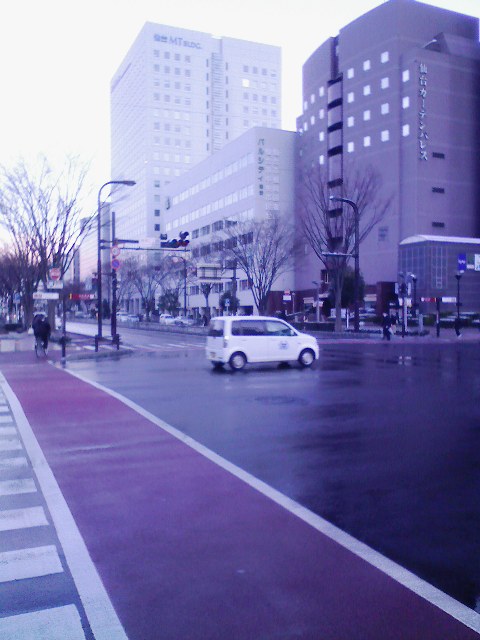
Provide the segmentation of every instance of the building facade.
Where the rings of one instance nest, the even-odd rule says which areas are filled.
[[[388,212],[360,245],[360,269],[367,285],[382,281],[398,281],[399,243],[405,238],[420,234],[470,237],[480,235],[480,158],[477,151],[480,140],[480,48],[478,40],[478,19],[409,0],[389,0],[343,28],[339,34],[321,45],[306,62],[303,68],[303,112],[297,121],[299,140],[297,153],[298,203],[302,194],[301,176],[313,170],[323,172],[330,194],[355,200],[360,194],[346,192],[349,176],[371,168],[379,179],[379,200],[390,201]],[[309,288],[312,273],[317,274],[321,268],[318,258],[308,249],[306,260],[298,270],[296,286],[301,292]],[[297,216],[302,214],[297,204]]]
[[[180,232],[189,231],[189,258],[197,270],[197,277],[189,277],[187,283],[187,308],[196,315],[216,315],[219,311],[219,298],[227,289],[231,289],[233,276],[237,278],[236,293],[240,303],[239,313],[249,314],[256,311],[251,290],[245,274],[239,270],[235,274],[231,268],[226,268],[219,245],[225,238],[224,229],[237,222],[260,221],[278,216],[294,229],[294,166],[296,133],[263,127],[254,127],[216,153],[168,185],[168,207],[165,212],[165,231],[169,238],[177,238]],[[291,269],[275,280],[272,291],[271,312],[282,310],[283,293],[292,289],[294,282],[294,264]],[[217,272],[218,280],[211,279],[213,286],[207,303],[201,289],[201,283],[207,281],[206,275],[213,272],[215,265],[219,266]]]
[[[111,137],[112,179],[136,180],[135,192],[127,200],[116,205],[118,235],[125,238],[138,239],[157,237],[163,232],[166,197],[171,182],[253,126],[279,127],[281,120],[281,60],[279,47],[226,38],[217,38],[208,34],[146,22],[111,82]]]

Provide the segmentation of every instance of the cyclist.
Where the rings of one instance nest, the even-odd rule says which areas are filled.
[[[35,338],[35,341],[40,340],[42,341],[42,345],[46,355],[47,354],[48,348],[48,344],[51,333],[51,327],[44,313],[39,313],[34,316],[32,323],[32,326]]]

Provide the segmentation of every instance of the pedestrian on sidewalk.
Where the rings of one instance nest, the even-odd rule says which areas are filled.
[[[459,317],[457,315],[454,321],[454,329],[457,337],[461,337],[461,322]]]
[[[390,318],[388,314],[384,312],[382,317],[382,321],[383,339],[387,339],[389,342],[391,338],[391,322]]]
[[[39,313],[34,316],[32,323],[32,327],[34,334],[35,340],[40,339],[42,342],[42,344],[46,354],[48,349],[48,344],[51,333],[51,325],[46,317],[43,313]]]

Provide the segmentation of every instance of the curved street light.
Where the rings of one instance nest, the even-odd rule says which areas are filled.
[[[337,196],[330,195],[329,198],[332,201],[336,201],[345,203],[351,206],[354,212],[354,250],[353,254],[354,260],[354,331],[359,333],[360,329],[359,306],[360,273],[359,262],[359,212],[357,204],[353,201],[349,199]]]
[[[133,186],[137,183],[132,180],[113,180],[105,183],[101,186],[98,192],[97,209],[97,302],[98,310],[97,317],[98,321],[97,330],[97,336],[95,336],[95,350],[98,351],[98,347],[99,341],[102,337],[102,321],[103,317],[102,290],[102,274],[101,251],[101,193],[105,186],[114,185]]]

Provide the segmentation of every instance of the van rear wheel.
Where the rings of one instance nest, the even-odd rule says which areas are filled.
[[[243,353],[239,352],[236,352],[230,357],[229,364],[232,370],[237,371],[243,369],[246,363],[246,357]]]
[[[304,367],[308,367],[312,366],[312,365],[315,360],[315,356],[314,352],[310,349],[304,349],[300,354],[298,360],[301,366]]]

